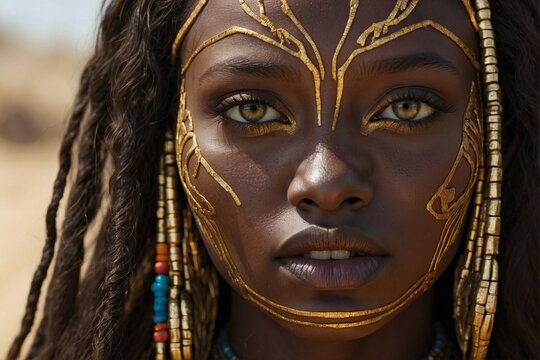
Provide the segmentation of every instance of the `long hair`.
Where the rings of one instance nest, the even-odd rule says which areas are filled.
[[[33,277],[21,328],[9,351],[8,359],[18,359],[23,344],[33,327],[43,284],[54,258],[52,278],[45,298],[43,315],[37,324],[27,359],[92,359],[147,358],[152,352],[151,300],[150,286],[153,276],[151,260],[154,256],[156,178],[165,128],[175,117],[178,106],[178,68],[170,59],[170,46],[188,11],[189,1],[175,0],[111,0],[103,6],[103,16],[94,53],[82,73],[80,86],[60,149],[60,165],[46,217],[47,236],[40,263]],[[491,0],[504,105],[503,135],[503,151],[509,159],[503,184],[502,234],[500,248],[500,288],[496,318],[489,353],[490,358],[540,358],[540,306],[539,187],[540,172],[539,157],[540,52],[539,7],[535,0]],[[57,221],[61,201],[66,213],[58,236]]]

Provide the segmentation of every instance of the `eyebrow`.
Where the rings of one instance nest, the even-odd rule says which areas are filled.
[[[218,63],[209,68],[200,78],[200,83],[204,82],[217,75],[229,76],[238,75],[246,75],[259,77],[274,78],[286,81],[294,81],[301,77],[301,73],[297,69],[287,66],[268,61],[252,59],[244,57],[233,57]]]
[[[361,63],[361,69],[367,73],[395,73],[427,68],[436,70],[440,70],[459,76],[460,72],[453,63],[434,52],[424,52],[426,53],[421,53],[397,57],[388,58],[376,61],[369,64]]]

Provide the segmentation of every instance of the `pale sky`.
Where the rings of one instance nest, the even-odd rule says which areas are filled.
[[[83,51],[93,44],[98,14],[102,0],[0,0],[0,30],[6,30],[10,33],[19,34],[39,46],[50,46],[58,43],[73,46],[76,50]]]

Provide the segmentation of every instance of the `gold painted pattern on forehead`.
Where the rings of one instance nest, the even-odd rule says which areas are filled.
[[[420,29],[431,28],[437,31],[455,43],[462,51],[476,70],[480,70],[481,66],[475,55],[458,36],[442,25],[431,20],[425,20],[402,28],[390,34],[387,33],[391,27],[399,25],[403,21],[410,15],[420,0],[398,0],[387,18],[382,21],[374,23],[369,27],[358,37],[356,43],[360,46],[351,53],[343,64],[338,67],[338,57],[347,38],[355,18],[360,0],[350,0],[350,8],[349,17],[342,36],[335,51],[332,62],[332,78],[337,81],[337,91],[335,103],[335,109],[332,124],[332,129],[335,130],[339,115],[344,90],[345,74],[354,59],[359,55],[378,48],[388,43]],[[469,14],[470,4],[465,6]],[[467,0],[462,0],[463,4],[467,4]]]
[[[253,37],[282,50],[301,61],[306,66],[313,76],[316,106],[317,112],[317,125],[322,126],[322,115],[321,82],[325,76],[325,72],[323,62],[318,48],[312,38],[294,14],[287,1],[288,0],[280,0],[280,8],[306,40],[315,55],[317,65],[315,65],[308,54],[307,47],[301,40],[291,34],[288,30],[281,27],[277,27],[267,15],[263,0],[257,0],[258,14],[243,0],[239,0],[239,4],[242,10],[250,17],[262,26],[268,29],[273,37],[265,35],[253,30],[237,26],[232,26],[204,41],[198,46],[181,68],[181,74],[183,75],[197,56],[207,47],[225,38],[239,34]],[[189,29],[206,4],[206,0],[201,0],[186,24],[190,26],[183,26],[176,38],[173,48],[173,56],[178,56],[178,50]]]

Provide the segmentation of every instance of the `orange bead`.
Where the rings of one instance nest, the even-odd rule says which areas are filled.
[[[154,272],[158,274],[168,274],[169,270],[169,267],[167,262],[156,262],[154,266]]]
[[[169,260],[169,256],[167,255],[157,255],[156,258],[157,262],[168,262]]]
[[[168,330],[168,324],[166,323],[159,323],[155,325],[154,330],[156,332],[167,330]]]
[[[153,336],[154,338],[154,342],[158,343],[167,342],[169,338],[169,334],[167,330],[163,330],[159,331],[155,331]]]
[[[157,244],[156,247],[156,253],[159,255],[168,255],[168,245],[166,244]]]

